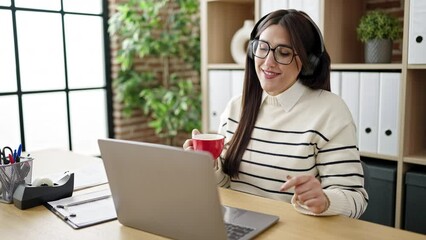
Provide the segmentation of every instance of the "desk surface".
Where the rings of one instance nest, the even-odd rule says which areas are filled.
[[[219,189],[220,197],[223,204],[236,207],[273,214],[277,215],[281,218],[278,223],[260,235],[257,239],[378,239],[408,239],[412,240],[421,239],[426,240],[426,235],[419,234],[368,222],[339,216],[325,217],[314,217],[303,215],[295,211],[290,204],[282,202],[246,194],[226,189]],[[0,217],[1,221],[0,228],[1,239],[12,239],[16,240],[25,239],[101,239],[165,239],[158,236],[123,226],[116,220],[77,230],[73,229],[57,217],[43,206],[22,210],[15,208],[13,204],[0,204]],[[99,161],[99,159],[59,150],[48,150],[32,154],[35,158],[33,176],[38,177],[57,171],[62,171],[75,169],[88,161]]]

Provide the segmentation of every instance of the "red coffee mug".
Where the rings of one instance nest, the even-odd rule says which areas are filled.
[[[192,137],[193,144],[194,150],[199,151],[206,151],[210,153],[213,157],[215,159],[217,159],[220,155],[223,149],[224,145],[224,136],[220,134],[197,134]]]

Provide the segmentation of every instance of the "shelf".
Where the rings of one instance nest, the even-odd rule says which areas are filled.
[[[245,20],[254,20],[254,0],[248,1],[249,0],[237,1],[209,1],[207,8],[207,46],[207,63],[210,64],[235,63],[231,55],[230,47],[232,38],[237,30],[239,30],[243,25]]]
[[[234,64],[210,64],[206,67],[208,67],[208,70],[244,70],[246,65],[240,64],[232,63]]]
[[[364,1],[354,0],[339,0],[327,1],[324,1],[324,30],[323,32],[325,45],[333,63],[360,63],[364,62],[363,49],[363,44],[358,40],[356,30],[358,23],[365,11],[365,6]]]
[[[361,151],[360,153],[361,157],[366,157],[378,159],[385,160],[387,160],[395,162],[399,161],[397,156],[393,156],[380,154],[364,152]]]
[[[370,70],[379,71],[383,70],[388,71],[401,71],[402,69],[402,64],[398,63],[382,64],[371,64],[351,63],[348,63],[344,64],[331,64],[331,69],[334,70],[338,70],[342,71],[347,70],[355,70],[360,71],[365,70],[369,71]],[[212,64],[208,64],[208,66],[207,66],[209,70],[223,69],[238,70],[244,70],[245,66],[244,64],[228,63],[214,63]]]
[[[416,154],[412,154],[404,157],[403,160],[403,162],[408,163],[423,165],[426,165],[426,149],[423,149],[423,150]]]
[[[407,67],[407,69],[426,69],[426,64],[408,64]]]
[[[426,106],[426,93],[425,95],[426,84],[425,77],[426,73],[426,69],[412,69],[407,71],[406,78],[406,93],[405,114],[404,147],[404,153],[408,156],[416,156],[420,153],[426,152],[426,115],[425,104]]]
[[[356,71],[363,70],[390,70],[401,71],[402,69],[402,64],[400,63],[379,64],[372,64],[352,63],[344,63],[346,64],[340,63],[335,63],[331,64],[331,69],[334,70],[358,70]]]
[[[387,4],[376,4],[371,0],[320,0],[320,7],[319,26],[323,35],[325,46],[331,58],[331,70],[345,72],[400,72],[400,94],[392,94],[396,97],[400,96],[397,112],[399,116],[399,138],[397,146],[403,153],[396,156],[365,152],[359,152],[362,157],[390,163],[397,166],[397,191],[395,199],[395,227],[399,228],[403,227],[404,212],[403,208],[405,187],[403,178],[405,170],[416,165],[426,166],[426,107],[426,64],[408,64],[409,8],[410,0],[401,1],[402,7],[397,0],[392,7]],[[242,27],[245,20],[254,20],[260,16],[260,0],[207,0],[201,1],[205,14],[201,16],[205,24],[202,28],[202,54],[203,58],[202,65],[203,100],[203,125],[206,130],[211,120],[209,96],[209,74],[213,70],[222,70],[232,72],[245,69],[245,64],[236,64],[230,53],[230,43],[235,32]],[[358,38],[356,29],[362,16],[367,12],[367,5],[369,10],[373,8],[385,8],[403,20],[404,30],[403,39],[394,44],[396,52],[394,56],[394,62],[387,64],[366,64],[364,60],[364,45]],[[273,2],[279,0],[267,0]]]

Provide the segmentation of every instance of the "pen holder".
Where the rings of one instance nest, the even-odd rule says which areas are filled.
[[[0,165],[0,202],[7,203],[12,203],[13,199],[13,194],[17,187],[21,184],[30,184],[32,176],[32,170],[33,158],[30,159],[22,160],[16,163],[4,165]]]

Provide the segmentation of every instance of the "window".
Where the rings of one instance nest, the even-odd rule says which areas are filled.
[[[95,155],[100,155],[96,139],[112,137],[111,110],[111,94],[109,60],[109,39],[107,31],[107,0],[46,0],[42,1],[24,0],[0,0],[0,119],[0,146],[9,145],[13,147],[22,143],[24,149],[29,152],[48,148],[68,149],[79,153]]]

